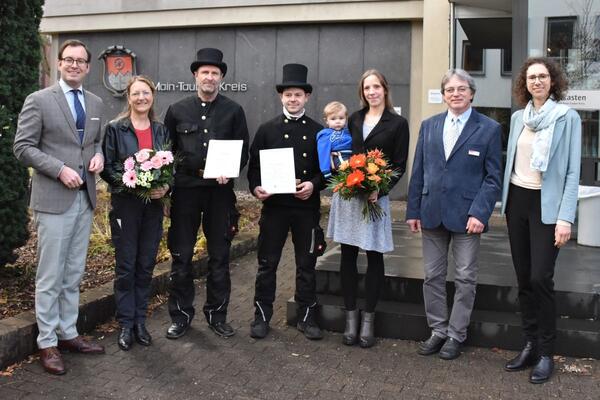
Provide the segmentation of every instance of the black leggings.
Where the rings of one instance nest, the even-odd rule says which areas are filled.
[[[342,291],[346,310],[351,311],[356,309],[356,303],[358,282],[357,259],[359,248],[356,246],[341,244],[341,263],[340,267]],[[365,281],[365,312],[374,312],[381,291],[384,283],[384,270],[383,253],[372,251],[366,251],[368,263]]]
[[[556,336],[556,310],[553,278],[554,274],[555,262],[559,252],[558,248],[554,246],[554,238],[555,224],[544,224],[541,220],[541,209],[540,190],[530,190],[511,184],[507,204],[507,222],[511,252],[519,289],[518,296],[521,310],[522,324],[526,339],[539,346],[539,354],[550,356],[554,354],[554,344]]]

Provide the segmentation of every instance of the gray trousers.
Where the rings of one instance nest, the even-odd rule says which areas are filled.
[[[53,214],[34,211],[34,220],[37,228],[38,240],[37,258],[38,262],[36,277],[35,304],[36,317],[39,333],[37,339],[38,347],[42,349],[57,346],[57,339],[68,340],[78,336],[76,325],[78,316],[79,298],[79,285],[84,272],[90,235],[93,212],[86,191],[81,190],[69,210],[61,214]]]
[[[478,253],[480,241],[480,235],[473,235],[451,232],[443,227],[434,229],[422,229],[423,255],[425,276],[423,288],[425,307],[428,323],[434,334],[442,338],[451,337],[461,342],[465,341],[476,292],[478,264]],[[448,312],[446,288],[446,282],[448,263],[448,250],[451,243],[452,251],[456,266],[454,282],[455,286],[455,295],[450,318],[448,318]]]

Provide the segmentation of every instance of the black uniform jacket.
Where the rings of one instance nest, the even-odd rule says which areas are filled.
[[[139,151],[139,146],[136,134],[129,118],[125,118],[113,121],[106,125],[105,130],[104,140],[102,145],[104,158],[104,168],[100,175],[109,185],[111,191],[113,191],[115,186],[120,186],[123,184],[115,178],[115,174],[124,172],[123,162],[130,156]],[[170,134],[166,127],[160,122],[156,121],[152,121],[151,125],[152,129],[152,145],[155,150],[165,150],[169,149],[170,143]]]
[[[257,186],[261,186],[259,150],[293,147],[296,178],[302,182],[309,181],[313,183],[314,189],[310,198],[306,200],[300,200],[292,194],[274,194],[264,201],[265,206],[282,206],[319,208],[320,204],[319,192],[325,187],[325,179],[320,171],[317,152],[316,135],[323,127],[307,116],[303,116],[297,120],[290,120],[282,114],[261,125],[257,131],[250,150],[250,159],[248,173],[249,188],[252,194]]]
[[[204,102],[196,95],[189,96],[171,105],[167,110],[164,121],[173,138],[173,149],[179,161],[177,165],[175,177],[175,186],[186,187],[209,186],[218,186],[216,179],[203,179],[202,175],[206,160],[208,144],[211,139],[224,140],[244,140],[241,158],[240,169],[244,168],[248,160],[248,145],[249,139],[245,114],[241,106],[232,100],[219,93],[213,102]],[[233,179],[227,185],[233,188]]]
[[[352,136],[352,150],[354,154],[367,152],[374,149],[378,149],[382,151],[391,163],[391,168],[396,170],[398,174],[391,182],[391,188],[397,183],[405,172],[408,153],[409,137],[409,129],[407,120],[403,117],[385,109],[379,121],[367,137],[366,140],[363,140],[363,126],[365,115],[368,110],[365,108],[355,112],[349,118],[348,126]],[[388,193],[380,193],[383,195]]]

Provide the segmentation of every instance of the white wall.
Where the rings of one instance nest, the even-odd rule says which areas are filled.
[[[511,104],[511,76],[501,76],[501,49],[486,49],[484,57],[485,75],[481,76],[473,75],[477,88],[473,104],[476,107],[491,107],[510,108]],[[468,40],[464,32],[458,22],[456,34],[456,66],[462,69],[462,46],[463,40]]]

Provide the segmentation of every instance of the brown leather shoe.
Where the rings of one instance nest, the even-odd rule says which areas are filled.
[[[56,347],[48,347],[40,350],[40,361],[45,371],[51,374],[58,375],[62,375],[66,372],[62,358],[60,353]]]
[[[98,344],[88,341],[81,336],[76,336],[78,337],[68,340],[58,340],[58,349],[62,351],[72,352],[76,353],[93,354],[104,354],[104,347]]]

